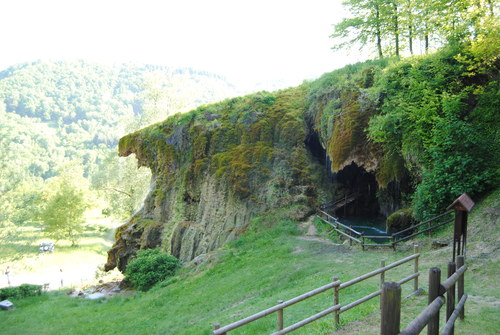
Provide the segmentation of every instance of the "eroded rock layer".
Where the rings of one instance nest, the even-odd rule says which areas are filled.
[[[151,190],[142,209],[126,224],[118,229],[115,244],[109,252],[107,270],[117,267],[122,271],[139,248],[153,248],[158,246],[184,261],[192,259],[199,255],[215,249],[236,238],[245,231],[252,218],[271,208],[290,205],[300,205],[304,213],[310,213],[326,195],[331,189],[324,173],[325,168],[310,152],[305,143],[311,131],[304,119],[307,91],[303,86],[274,93],[263,92],[202,107],[186,114],[178,115],[122,138],[119,145],[119,154],[124,157],[134,153],[140,166],[148,166],[153,173]]]

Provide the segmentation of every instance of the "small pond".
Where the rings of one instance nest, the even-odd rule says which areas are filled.
[[[367,236],[388,236],[392,235],[385,231],[385,218],[381,217],[356,217],[342,218],[342,217],[338,219],[342,223],[348,226],[359,232],[363,233]],[[374,239],[374,243],[385,243],[390,240],[384,239]]]

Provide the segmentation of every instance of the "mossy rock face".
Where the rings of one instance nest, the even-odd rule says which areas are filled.
[[[127,223],[119,227],[115,234],[115,243],[112,248],[108,252],[108,259],[105,265],[105,270],[108,271],[116,267],[122,272],[124,272],[127,264],[131,258],[135,257],[137,250],[144,249],[153,249],[157,247],[161,244],[161,238],[163,227],[163,223],[141,218],[138,214]]]
[[[413,212],[411,208],[401,209],[393,213],[387,218],[386,223],[386,231],[391,232],[397,232],[409,228],[413,226],[417,223],[416,219],[413,216]]]
[[[161,230],[161,248],[184,261],[188,261],[201,254],[213,250],[238,237],[257,213],[285,205],[300,204],[307,208],[303,212],[310,212],[317,204],[318,189],[324,184],[314,178],[322,173],[312,173],[318,166],[304,144],[310,131],[304,119],[307,87],[301,86],[273,93],[261,92],[200,107],[186,114],[177,114],[164,121],[123,137],[119,144],[119,155],[124,156],[135,153],[139,165],[149,167],[153,173],[152,189],[145,201],[143,210],[128,223],[119,229],[117,241],[109,253],[108,269],[115,265],[121,270],[137,249],[148,248],[157,243],[157,233]],[[138,223],[144,221],[155,222],[151,229]]]
[[[378,113],[383,92],[377,91],[377,73],[389,64],[383,60],[349,66],[325,75],[313,82],[275,92],[260,92],[200,107],[188,113],[175,115],[165,120],[122,138],[119,144],[119,154],[123,157],[135,153],[139,165],[149,167],[152,172],[152,188],[137,218],[158,222],[161,227],[161,248],[184,261],[215,249],[236,238],[244,231],[252,218],[265,211],[288,206],[301,206],[300,219],[312,212],[319,204],[333,199],[336,186],[327,175],[327,169],[336,173],[353,163],[376,177],[380,209],[386,214],[401,206],[401,192],[397,186],[405,183],[403,156],[392,157],[385,152],[383,144],[374,142],[368,138],[367,129],[371,118]],[[109,253],[109,265],[126,264],[136,248],[148,248],[150,244],[142,235],[146,229],[127,223],[120,231],[116,244]],[[398,230],[411,224],[411,214],[401,216],[394,214],[389,228]],[[141,230],[137,241],[127,238],[129,229]],[[318,139],[313,150],[309,139],[313,136]],[[150,240],[157,241],[156,230],[152,230]],[[324,150],[326,157],[317,157]]]

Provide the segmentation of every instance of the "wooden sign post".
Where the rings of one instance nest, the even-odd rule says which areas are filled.
[[[446,210],[455,210],[455,223],[454,230],[453,253],[453,262],[455,262],[455,255],[459,256],[461,255],[465,257],[466,249],[467,227],[467,220],[468,214],[471,210],[475,204],[469,196],[465,192],[453,202]]]

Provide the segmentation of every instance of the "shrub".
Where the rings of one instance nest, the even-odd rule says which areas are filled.
[[[386,223],[386,232],[395,232],[403,230],[412,226],[417,223],[413,216],[413,212],[411,208],[401,209],[393,213],[387,218]]]
[[[19,299],[27,297],[41,295],[42,291],[42,286],[39,285],[23,284],[17,287],[7,287],[0,289],[0,300],[11,299]]]
[[[180,266],[180,262],[176,257],[162,252],[158,249],[149,249],[147,250],[139,250],[137,253],[137,257],[127,265],[125,273],[125,279],[131,282],[133,286],[139,290],[144,291],[148,290],[157,283],[162,281],[174,275],[176,270]]]

